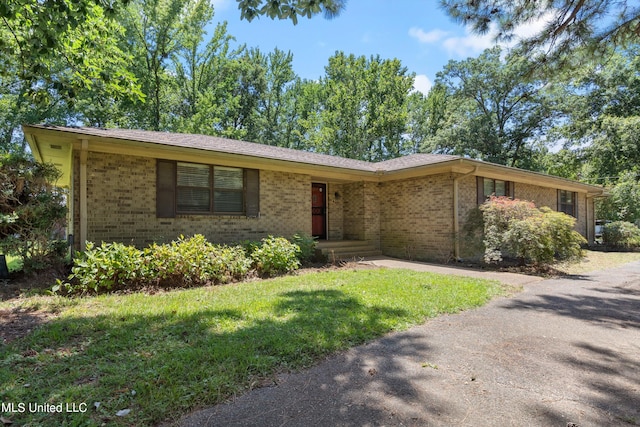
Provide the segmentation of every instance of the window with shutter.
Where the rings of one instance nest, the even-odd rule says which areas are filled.
[[[254,169],[247,169],[161,160],[157,160],[157,217],[175,217],[175,213],[186,214],[200,214],[245,215],[251,217],[259,217],[259,171]]]

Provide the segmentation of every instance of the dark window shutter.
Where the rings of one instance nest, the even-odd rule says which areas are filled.
[[[478,176],[477,177],[477,201],[478,205],[480,205],[485,202],[484,189],[484,177]]]
[[[246,183],[246,217],[258,217],[260,212],[260,191],[259,193],[260,183],[259,170],[255,169],[245,169]]]
[[[561,194],[561,190],[557,190],[557,206],[556,211],[558,212],[562,212],[562,207]]]
[[[508,197],[512,198],[510,199],[515,199],[515,183],[510,181],[507,182],[507,187]]]
[[[158,218],[171,218],[175,217],[176,179],[176,163],[172,161],[162,160],[157,160],[157,167],[156,214]]]

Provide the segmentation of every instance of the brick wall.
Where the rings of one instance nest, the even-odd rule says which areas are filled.
[[[365,208],[364,201],[364,182],[356,182],[352,183],[344,184],[343,221],[344,230],[343,235],[345,240],[365,240],[364,217]]]
[[[155,210],[156,186],[156,159],[89,152],[87,163],[88,186],[87,193],[88,225],[88,239],[95,242],[114,241],[141,246],[145,246],[152,242],[168,242],[182,235],[204,234],[211,242],[228,243],[246,239],[257,240],[269,234],[289,236],[297,232],[311,233],[311,223],[310,176],[280,172],[260,171],[260,218],[250,218],[235,216],[201,215],[179,215],[175,218],[156,218]],[[79,215],[79,158],[76,152],[74,163],[74,215],[76,243],[78,249],[80,232]]]
[[[529,184],[515,183],[514,193],[514,197],[521,200],[531,201],[538,207],[545,206],[557,211],[557,190],[553,188],[543,187]],[[475,175],[459,179],[459,218],[461,231],[466,221],[468,214],[473,208],[477,207],[477,194],[476,179]],[[589,205],[588,207],[585,193],[578,193],[577,201],[578,205],[578,210],[575,229],[586,238],[587,236],[587,209],[589,209],[589,218],[593,219],[593,200],[588,200]],[[462,258],[482,258],[476,253],[477,249],[470,246],[469,242],[464,242],[464,236],[461,235],[461,254]]]
[[[422,260],[445,261],[450,257],[453,251],[453,183],[451,174],[441,174],[426,177],[381,183],[380,190],[380,239],[382,252],[386,255],[402,258]]]
[[[327,203],[328,225],[328,240],[342,240],[344,237],[344,217],[343,213],[345,196],[344,186],[343,184],[329,183],[327,186]]]

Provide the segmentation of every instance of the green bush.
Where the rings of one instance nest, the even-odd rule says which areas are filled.
[[[315,260],[317,256],[317,243],[316,239],[312,236],[304,233],[295,233],[289,241],[299,246],[299,251],[298,258],[302,264],[311,262]]]
[[[286,239],[282,237],[267,236],[269,237],[262,239],[260,246],[255,249],[251,255],[254,261],[254,265],[259,275],[263,276],[271,276],[290,272],[300,267],[299,255],[300,249],[298,245],[290,242]]]
[[[148,277],[148,270],[147,263],[143,256],[143,252],[131,246],[126,246],[120,243],[103,243],[97,247],[88,242],[85,252],[78,253],[70,276],[71,282],[64,284],[67,291],[83,293],[88,291],[99,292],[112,290],[127,285],[137,286],[144,283]],[[61,284],[57,284],[59,289]]]
[[[553,211],[545,207],[537,209],[533,203],[501,197],[493,197],[480,207],[483,214],[483,240],[485,248],[484,259],[486,263],[501,262],[504,256],[509,256],[517,258],[523,263],[530,262],[538,264],[567,259],[578,258],[582,256],[581,246],[587,242],[574,228],[576,219],[563,213]]]
[[[233,279],[242,279],[250,269],[251,261],[247,258],[243,249],[239,247],[232,247],[215,245],[207,241],[203,235],[196,235],[190,238],[181,237],[167,245],[153,245],[145,251],[145,256],[149,261],[151,269],[156,276],[158,283],[167,286],[193,286],[211,283],[226,283]]]
[[[633,248],[640,247],[640,228],[630,222],[620,221],[615,221],[604,225],[603,230],[603,241],[605,244],[627,248]]]
[[[159,245],[155,244],[143,250],[117,243],[103,243],[99,248],[88,242],[86,251],[77,255],[68,283],[58,283],[53,290],[57,291],[62,290],[71,293],[100,292],[126,288],[131,289],[152,286],[180,287],[222,283],[243,279],[250,271],[251,261],[240,246],[221,246],[210,243],[201,235],[196,235],[190,238],[181,237],[169,244]]]

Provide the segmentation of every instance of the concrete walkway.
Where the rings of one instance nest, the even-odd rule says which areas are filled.
[[[279,376],[276,385],[255,390],[228,403],[194,413],[178,422],[182,426],[561,426],[617,426],[640,425],[640,261],[617,268],[577,277],[543,280],[511,274],[476,272],[454,269],[454,274],[475,275],[524,286],[524,290],[513,297],[496,299],[483,307],[454,315],[442,316],[404,332],[390,334],[378,340],[332,357],[313,368],[299,373]],[[380,259],[373,261],[376,265],[442,272],[450,272],[447,267]]]

